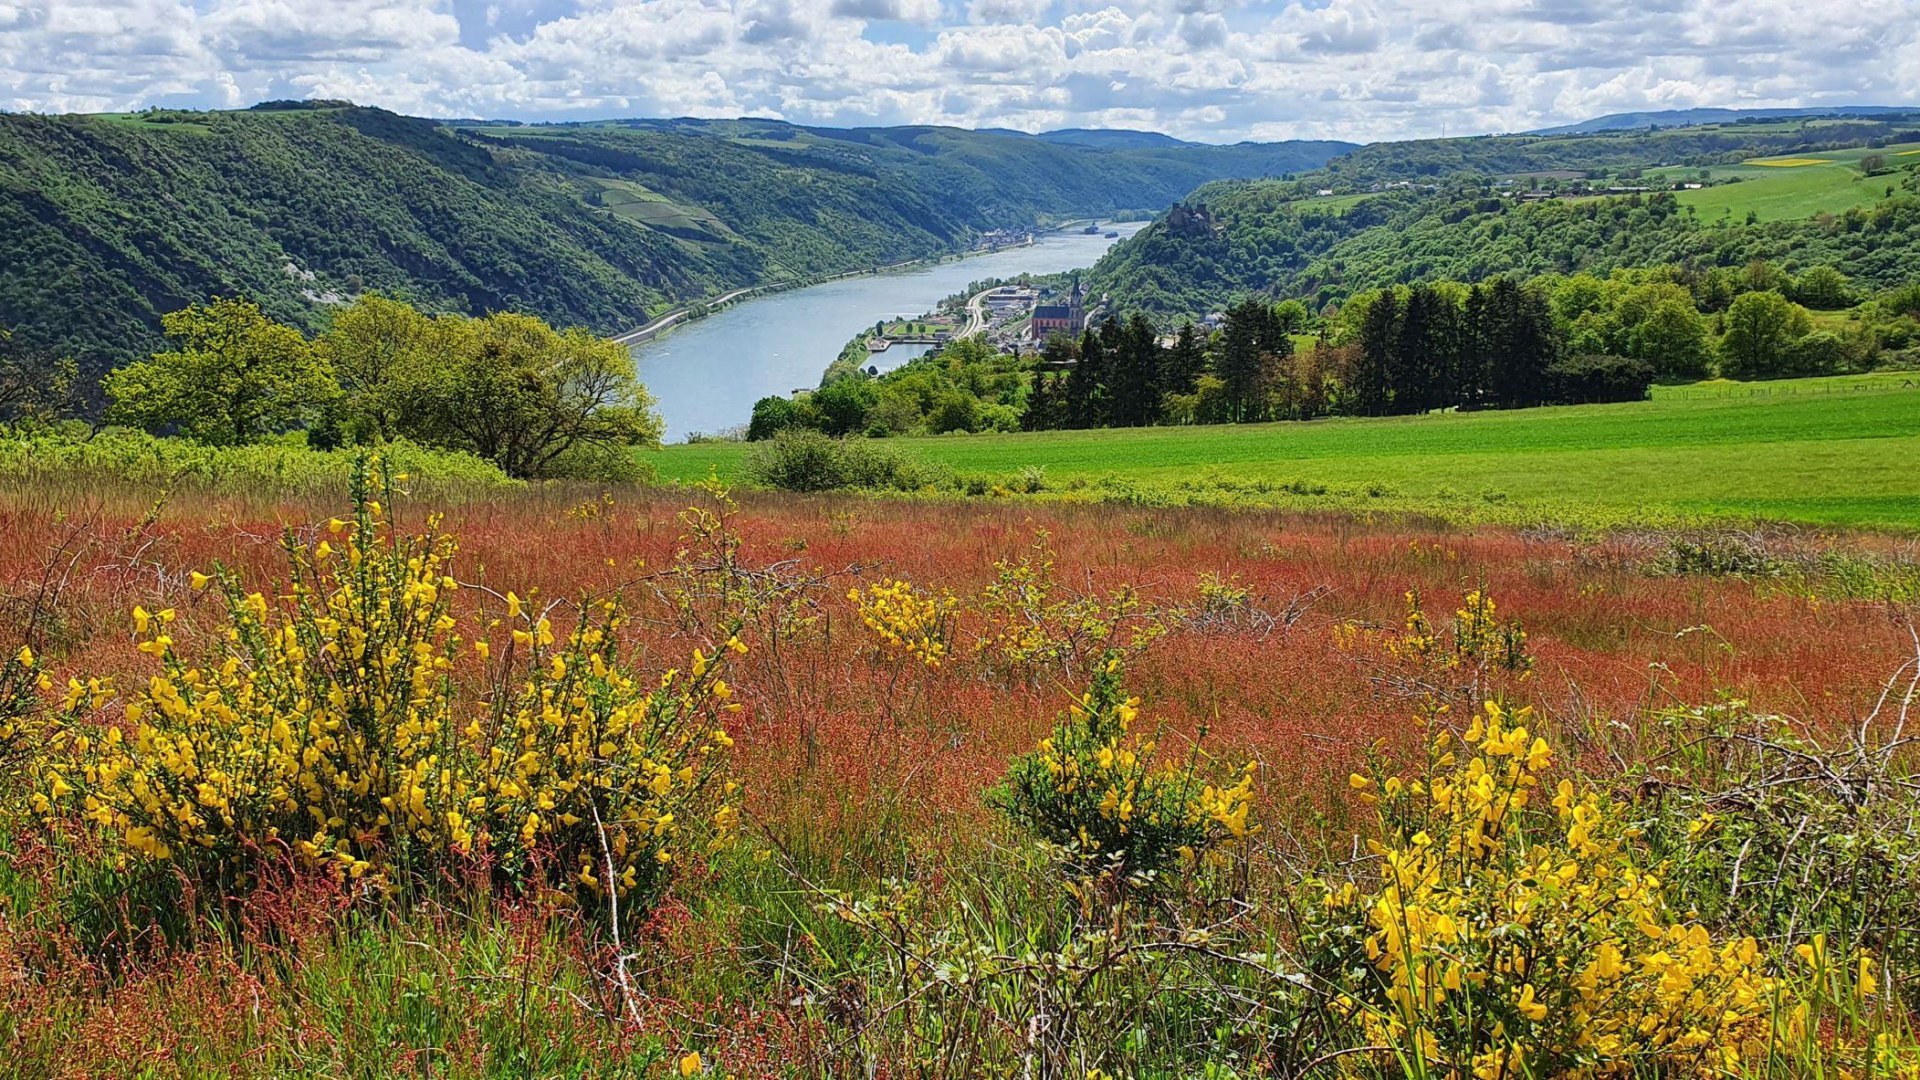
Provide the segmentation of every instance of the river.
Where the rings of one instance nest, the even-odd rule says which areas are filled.
[[[1124,238],[1144,226],[1140,223],[1105,225],[1101,236],[1073,232],[1042,234],[1035,244],[894,273],[846,279],[747,300],[633,347],[640,377],[657,400],[670,442],[694,432],[715,432],[746,423],[758,398],[816,386],[823,370],[855,334],[881,320],[918,316],[975,281],[1032,273],[1048,273],[1088,267],[1116,242],[1103,234],[1115,230]],[[926,347],[896,346],[874,357],[881,366],[894,366],[926,351]]]

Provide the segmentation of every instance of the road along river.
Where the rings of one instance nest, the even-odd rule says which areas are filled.
[[[745,300],[632,347],[641,379],[658,401],[670,442],[693,432],[714,432],[747,422],[756,399],[815,386],[823,370],[856,333],[882,320],[918,316],[975,281],[1027,273],[1048,273],[1088,267],[1116,241],[1103,236],[1108,230],[1130,236],[1141,224],[1102,225],[1102,236],[1074,232],[1042,234],[1035,244],[894,273],[846,279]],[[874,358],[881,367],[895,366],[926,351],[928,346],[895,346]]]

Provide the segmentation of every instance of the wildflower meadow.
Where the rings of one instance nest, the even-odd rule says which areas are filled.
[[[1920,796],[1912,744],[1920,725],[1920,548],[1901,534],[1465,527],[1405,516],[733,493],[721,487],[419,486],[405,463],[358,455],[344,477],[293,488],[107,480],[84,491],[15,485],[0,497],[0,1072],[25,1077],[844,1077],[1173,1078],[1920,1077]]]

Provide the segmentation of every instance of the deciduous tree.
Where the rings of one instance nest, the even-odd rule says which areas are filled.
[[[237,445],[304,426],[318,419],[339,390],[328,365],[298,330],[272,321],[252,302],[241,299],[217,299],[163,316],[162,327],[177,347],[110,373],[105,382],[111,420],[157,432],[173,432],[214,445]]]
[[[1789,369],[1789,350],[1794,341],[1811,332],[1811,320],[1807,311],[1774,291],[1745,293],[1734,300],[1725,315],[1725,329],[1720,345],[1722,373],[1731,378],[1746,379],[1778,377]]]

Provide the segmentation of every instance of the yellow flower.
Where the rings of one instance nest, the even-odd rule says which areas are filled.
[[[1544,739],[1536,738],[1528,752],[1526,761],[1527,769],[1532,772],[1539,773],[1550,766],[1552,757],[1550,748]]]
[[[190,584],[192,589],[196,591],[204,590],[212,580],[210,576],[199,571],[195,571],[190,574]]]
[[[23,645],[18,652],[16,658],[23,668],[32,668],[35,662],[35,658],[29,646]]]
[[[688,1052],[679,1059],[678,1070],[681,1077],[685,1078],[694,1076],[700,1073],[703,1068],[702,1057],[696,1052]]]
[[[1517,1007],[1523,1015],[1536,1022],[1544,1021],[1548,1013],[1547,1007],[1535,1000],[1535,989],[1531,983],[1523,984],[1522,992],[1517,1003]]]

